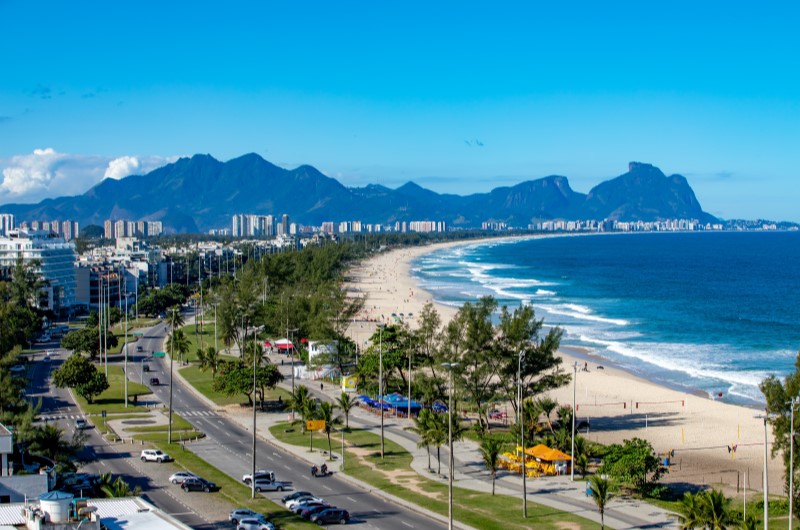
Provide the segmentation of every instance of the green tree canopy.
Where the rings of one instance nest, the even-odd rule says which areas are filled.
[[[635,438],[628,440],[624,440],[623,444],[611,444],[600,468],[600,473],[607,474],[622,483],[627,484],[639,493],[646,494],[650,486],[658,482],[667,469],[662,467],[650,443],[644,439]]]

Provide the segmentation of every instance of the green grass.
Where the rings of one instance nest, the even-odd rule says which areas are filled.
[[[194,324],[183,326],[181,329],[187,337],[189,344],[189,351],[186,356],[187,361],[192,362],[197,361],[197,352],[200,342],[200,338],[202,335],[202,343],[203,347],[214,346],[215,342],[214,337],[214,323],[210,324],[205,324],[202,329],[202,333],[196,333],[195,330],[200,330],[199,323],[196,329]]]
[[[386,492],[445,516],[448,512],[448,486],[420,476],[409,468],[413,457],[401,447],[390,440],[385,440],[384,463],[380,457],[380,437],[370,432],[355,429],[345,434],[346,448],[344,472]],[[568,522],[570,528],[596,528],[597,524],[571,514],[528,502],[528,519],[522,519],[521,499],[457,488],[453,489],[455,519],[476,528],[491,530],[505,530],[531,528],[531,521],[536,521],[536,529],[563,529]],[[310,435],[301,433],[299,427],[283,423],[270,428],[273,436],[286,443],[308,447]],[[314,450],[327,450],[327,440],[323,433],[314,433]],[[408,470],[408,478],[389,477],[385,471]],[[356,447],[361,451],[370,451],[362,462],[349,447]],[[333,451],[337,452],[339,436],[332,436]],[[403,483],[414,483],[415,490],[405,487]]]
[[[230,397],[218,392],[214,391],[212,387],[213,381],[211,371],[202,372],[197,365],[191,365],[186,367],[180,368],[180,373],[188,383],[216,404],[221,406],[233,404],[248,404],[247,397],[243,394],[235,395]],[[265,400],[277,400],[280,395],[285,403],[291,393],[281,388],[276,388],[267,391],[265,395]],[[223,355],[222,358],[230,360],[234,360],[238,358]]]
[[[90,404],[82,397],[74,393],[76,400],[83,411],[88,414],[99,414],[104,410],[109,414],[147,412],[146,408],[129,403],[126,409],[123,398],[124,394],[124,378],[122,367],[109,365],[108,368],[108,380],[110,387],[104,392],[94,399],[94,403]],[[132,381],[128,381],[128,394],[129,398],[135,395],[139,396],[151,393],[150,388]],[[104,367],[99,365],[98,370],[103,371]]]
[[[220,491],[211,495],[219,495],[231,503],[231,508],[248,508],[264,514],[275,524],[284,530],[306,530],[319,527],[293,514],[282,506],[258,494],[255,499],[250,499],[250,488],[204,461],[189,451],[185,450],[180,444],[168,444],[164,442],[155,442],[155,446],[173,457],[175,461],[173,465],[180,469],[189,471],[215,483],[221,487]]]
[[[167,443],[169,435],[165,425],[163,432],[153,432],[133,435],[133,439],[139,441],[152,442],[150,443],[158,442]],[[180,443],[184,441],[193,441],[198,438],[202,438],[206,435],[200,431],[192,430],[182,430],[176,431],[174,428],[172,434],[172,439],[174,443]]]

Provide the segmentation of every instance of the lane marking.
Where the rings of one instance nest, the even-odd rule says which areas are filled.
[[[404,525],[411,528],[414,528],[414,526],[406,522],[401,520],[400,522]]]

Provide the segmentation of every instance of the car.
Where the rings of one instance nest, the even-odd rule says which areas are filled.
[[[495,419],[499,420],[503,419],[503,420],[507,418],[507,413],[496,409],[490,411],[488,415],[489,419]]]
[[[142,371],[145,372],[150,372],[151,370],[149,364],[143,364],[142,367]]]
[[[143,462],[156,462],[160,463],[172,461],[172,458],[167,454],[159,450],[155,449],[147,449],[142,451],[140,457]]]
[[[51,360],[50,356],[48,355],[47,355],[43,358],[43,362],[50,362]]]
[[[290,487],[288,483],[279,481],[269,480],[265,478],[259,478],[257,477],[254,482],[254,487],[255,491],[259,492],[266,491],[277,491],[281,492]]]
[[[275,476],[274,472],[266,470],[258,470],[254,473],[256,480],[265,479],[271,481],[275,481]],[[242,476],[242,482],[249,485],[253,477],[253,474],[248,473]]]
[[[202,491],[206,492],[217,491],[220,489],[215,483],[206,480],[199,477],[191,477],[184,480],[180,487],[185,491]]]
[[[229,517],[229,521],[236,525],[240,521],[246,519],[257,519],[262,521],[267,522],[266,517],[262,514],[249,509],[243,508],[239,508],[230,512]]]
[[[309,492],[305,491],[296,491],[292,493],[287,495],[282,498],[281,497],[281,502],[284,503],[288,502],[288,501],[296,499],[300,497],[307,496],[312,496],[314,495]]]
[[[334,507],[325,503],[320,503],[322,504],[311,506],[302,510],[299,514],[303,519],[308,519],[315,514],[327,509]]]
[[[160,384],[160,382],[158,378],[157,377],[153,377],[149,379],[149,382],[151,386],[159,386]]]
[[[82,430],[86,428],[87,427],[87,423],[85,419],[83,418],[78,418],[75,422],[75,429],[78,430]]]
[[[300,504],[307,502],[311,502],[316,501],[321,503],[322,499],[313,495],[306,495],[308,496],[303,496],[287,501],[284,503],[287,508],[291,510],[295,505]]]
[[[302,513],[302,511],[318,506],[330,506],[325,502],[321,500],[317,501],[309,501],[304,503],[296,504],[289,510],[298,515]]]
[[[14,375],[19,375],[23,374],[26,370],[25,366],[21,365],[13,365],[9,370],[10,373]]]
[[[143,352],[143,347],[141,345],[137,345],[136,348],[136,352]]]
[[[313,515],[309,520],[319,525],[334,523],[347,524],[350,518],[350,514],[347,510],[336,508],[329,508]]]
[[[182,484],[185,480],[189,478],[196,477],[194,474],[186,471],[180,471],[170,475],[169,479],[172,484]]]
[[[237,524],[237,530],[276,530],[273,524],[267,521],[260,519],[244,519]]]

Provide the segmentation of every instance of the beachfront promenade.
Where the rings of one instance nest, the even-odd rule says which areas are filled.
[[[595,504],[585,493],[585,482],[580,480],[572,482],[568,476],[543,477],[527,480],[528,500],[561,511],[572,513],[600,523],[600,518]],[[659,508],[640,500],[615,498],[606,506],[605,523],[611,528],[622,529],[645,528],[680,528],[673,516]],[[491,474],[486,470],[476,442],[470,441],[454,442],[455,466],[454,487],[490,493],[492,487]],[[413,456],[412,468],[419,476],[446,484],[449,478],[444,474],[440,475],[435,472],[437,465],[434,450],[431,459],[432,473],[428,468],[428,455],[424,448],[418,448],[415,435],[405,429],[413,425],[413,420],[390,417],[385,419],[385,436],[405,449]],[[320,465],[324,459],[319,451],[311,456],[305,446],[288,445],[275,440],[270,433],[270,428],[288,418],[285,412],[258,413],[257,429],[260,437],[308,462],[309,467],[313,464]],[[521,476],[499,469],[496,484],[496,494],[521,498],[522,487]],[[331,402],[341,394],[341,387],[325,383],[320,390],[320,382],[295,379],[295,385],[304,384],[314,397]],[[379,417],[357,406],[350,414],[351,427],[366,429],[379,433]],[[252,415],[248,410],[237,407],[220,408],[196,391],[207,403],[209,408],[224,412],[247,430],[252,429]],[[392,502],[413,508],[440,520],[446,519],[348,476],[345,471],[341,476],[366,490],[380,494]],[[291,391],[291,364],[285,355],[274,353],[269,358],[281,371],[285,378],[282,387]],[[442,470],[447,468],[448,450],[445,445],[441,448]],[[339,473],[340,457],[333,462],[328,462],[329,469]],[[338,456],[338,444],[334,444],[333,453]],[[191,317],[186,324],[194,322]]]

